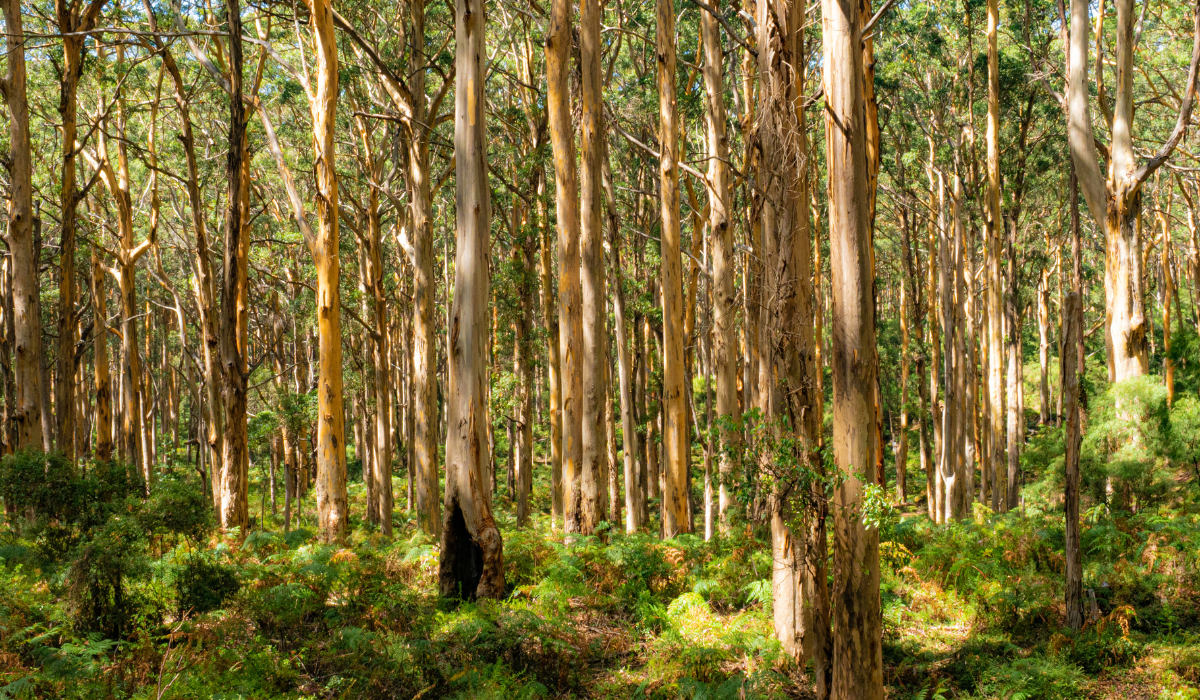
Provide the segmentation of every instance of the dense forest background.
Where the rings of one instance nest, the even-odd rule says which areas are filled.
[[[657,698],[1200,698],[1200,165],[1191,126],[1200,60],[1200,6],[1152,0],[819,1],[375,0],[238,1],[0,0],[5,27],[2,188],[7,207],[0,271],[0,698],[652,697]]]

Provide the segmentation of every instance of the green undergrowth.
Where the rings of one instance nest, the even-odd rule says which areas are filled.
[[[74,474],[62,463],[17,460],[0,468],[0,488],[26,483],[25,491],[7,491],[25,514],[0,531],[0,698],[650,698],[661,699],[810,698],[810,668],[798,667],[783,655],[772,635],[769,534],[744,525],[710,543],[689,535],[665,543],[650,535],[608,531],[565,544],[542,514],[529,527],[516,528],[504,492],[497,493],[509,596],[500,601],[451,602],[436,595],[438,545],[397,511],[397,534],[389,541],[356,518],[363,506],[362,484],[352,483],[352,536],[344,546],[322,545],[302,526],[283,533],[281,518],[262,512],[269,529],[219,535],[187,476],[166,474],[148,497],[127,470],[108,468]],[[1083,517],[1084,586],[1089,622],[1079,633],[1064,629],[1064,539],[1055,431],[1046,429],[1025,452],[1025,498],[1019,510],[998,514],[976,504],[974,518],[935,526],[922,514],[893,511],[880,518],[884,680],[892,699],[974,698],[1004,700],[1200,698],[1200,581],[1197,577],[1200,516],[1188,483],[1156,481],[1129,492],[1139,507],[1089,506]],[[1093,450],[1089,470],[1104,460]]]

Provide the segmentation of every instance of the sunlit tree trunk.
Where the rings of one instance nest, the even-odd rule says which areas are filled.
[[[580,531],[585,534],[593,533],[599,522],[606,519],[606,487],[601,477],[605,471],[607,435],[605,421],[607,351],[609,343],[605,326],[606,308],[602,223],[603,197],[601,167],[604,149],[603,134],[600,27],[603,9],[600,0],[580,0],[581,123],[580,202],[581,219],[579,240],[581,319],[581,458],[578,476],[581,488]]]
[[[558,237],[559,287],[559,356],[560,370],[562,491],[564,504],[564,530],[568,533],[580,532],[582,441],[584,408],[583,389],[582,309],[580,273],[580,214],[568,75],[572,36],[571,3],[567,0],[552,0],[550,23],[546,33],[547,107],[555,171]]]
[[[662,220],[661,237],[661,284],[663,331],[663,385],[662,389],[664,464],[665,473],[662,504],[664,539],[691,531],[688,509],[687,476],[690,466],[687,401],[684,353],[682,278],[680,236],[680,206],[676,88],[675,18],[672,0],[656,0],[656,47],[660,126],[660,208]]]
[[[1121,382],[1148,374],[1148,319],[1145,309],[1141,231],[1142,185],[1168,160],[1185,133],[1192,112],[1200,60],[1200,3],[1195,8],[1191,63],[1174,130],[1154,155],[1143,163],[1135,153],[1133,139],[1135,25],[1137,21],[1133,0],[1116,0],[1116,91],[1107,179],[1100,169],[1089,112],[1088,71],[1090,36],[1087,0],[1072,0],[1069,39],[1068,94],[1068,137],[1079,184],[1097,227],[1104,230],[1106,239],[1105,274],[1107,343],[1109,349],[1110,381]]]
[[[703,77],[706,91],[705,114],[706,138],[709,157],[709,228],[712,251],[713,341],[716,381],[716,409],[721,446],[718,470],[718,518],[722,533],[728,533],[733,502],[733,488],[737,475],[733,456],[740,438],[739,424],[741,416],[737,393],[737,381],[741,370],[736,332],[736,299],[734,291],[735,262],[733,248],[733,230],[729,220],[729,144],[727,139],[722,47],[718,22],[710,12],[702,12],[700,21],[704,54]]]
[[[874,390],[877,367],[872,282],[868,180],[861,33],[864,21],[859,4],[822,0],[822,29],[829,199],[832,308],[833,439],[834,463],[846,476],[834,492],[836,535],[834,597],[832,697],[838,700],[880,700],[883,696],[882,669],[882,621],[879,585],[878,531],[864,524],[861,513],[865,487],[872,482],[876,448]]]
[[[486,157],[487,141],[485,125],[484,68],[485,9],[482,0],[457,0],[455,11],[455,155],[457,234],[454,295],[449,322],[446,467],[446,484],[438,587],[443,597],[500,598],[505,592],[501,536],[492,514],[491,502],[484,484],[490,464],[486,426],[488,421],[485,387],[488,334],[489,270],[489,233],[491,206]]]
[[[338,90],[338,61],[332,10],[329,0],[308,0],[315,50],[316,90],[311,102],[317,181],[316,211],[318,227],[312,249],[317,278],[316,300],[320,365],[317,386],[318,398],[317,473],[316,498],[321,538],[328,542],[344,540],[348,529],[348,503],[346,487],[345,415],[344,410],[342,344],[339,281],[340,277],[338,199],[335,136]]]

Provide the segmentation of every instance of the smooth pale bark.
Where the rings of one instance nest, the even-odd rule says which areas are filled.
[[[645,526],[643,515],[646,509],[645,492],[636,458],[638,451],[629,341],[627,337],[626,314],[621,257],[621,241],[619,212],[616,201],[607,152],[602,163],[609,225],[609,256],[612,279],[612,294],[621,416],[623,463],[623,478],[625,486],[625,529],[627,533],[636,532]]]
[[[316,87],[310,103],[313,126],[317,186],[316,211],[318,226],[311,248],[317,276],[316,305],[319,350],[317,456],[316,502],[320,537],[327,542],[343,541],[348,531],[349,506],[346,487],[345,415],[344,410],[339,251],[338,176],[335,168],[336,158],[335,132],[338,92],[338,60],[332,7],[329,0],[308,0],[314,45]]]
[[[961,183],[957,178],[951,200],[953,231],[953,241],[943,230],[939,236],[939,271],[942,287],[942,324],[945,331],[944,359],[945,401],[942,417],[943,440],[939,466],[941,473],[942,499],[941,522],[948,522],[951,518],[961,519],[967,516],[965,448],[966,444],[963,361],[964,345],[962,334],[964,326],[962,303],[963,298],[962,265],[964,229],[959,206],[962,197]]]
[[[448,364],[446,482],[439,576],[439,590],[443,597],[500,598],[505,594],[502,543],[484,481],[491,464],[487,443],[486,364],[489,338],[488,317],[491,200],[487,173],[483,55],[485,28],[485,10],[483,0],[456,0],[455,14],[456,64],[454,145],[457,221],[454,295],[448,331]]]
[[[13,345],[15,357],[15,401],[11,414],[16,447],[20,449],[47,450],[42,414],[42,346],[40,309],[37,274],[38,266],[34,248],[34,214],[32,196],[32,157],[29,114],[26,87],[25,40],[20,0],[4,0],[0,6],[4,14],[7,73],[1,86],[7,104],[9,120],[9,183],[7,241],[12,259],[12,289]]]
[[[1000,271],[1000,253],[1002,230],[1000,203],[999,137],[999,88],[998,29],[999,19],[998,0],[987,0],[988,105],[986,138],[987,142],[987,171],[988,185],[985,214],[985,241],[987,265],[987,281],[986,304],[988,320],[987,334],[989,443],[990,451],[988,462],[991,468],[992,508],[998,511],[1006,502],[1006,480],[1001,478],[1000,465],[1005,463],[1004,434],[1001,417],[1004,413],[1003,388],[1003,345],[1002,283]]]
[[[705,59],[703,73],[706,95],[705,108],[706,143],[710,160],[708,170],[709,214],[708,223],[712,251],[713,343],[712,351],[715,356],[716,392],[716,409],[721,447],[718,470],[718,518],[723,534],[729,531],[735,481],[738,477],[734,458],[740,439],[741,412],[737,394],[737,381],[741,371],[736,333],[736,299],[734,285],[736,263],[733,250],[733,229],[729,222],[728,205],[730,197],[729,172],[729,148],[726,126],[723,56],[718,22],[711,12],[702,12],[700,22]],[[714,0],[714,7],[719,9],[719,0]]]
[[[581,320],[581,458],[578,477],[581,491],[579,521],[582,534],[592,534],[600,522],[606,519],[605,484],[601,477],[605,471],[607,435],[605,421],[607,351],[609,343],[605,326],[606,306],[604,275],[603,234],[601,219],[603,204],[601,165],[604,150],[603,137],[600,28],[602,9],[600,0],[581,0],[579,34],[581,81],[580,237],[579,241]]]
[[[687,489],[690,458],[684,348],[682,269],[680,230],[680,201],[678,151],[678,110],[676,102],[676,51],[675,20],[673,0],[656,0],[656,45],[661,154],[659,162],[661,231],[661,292],[663,329],[663,377],[662,396],[663,418],[664,472],[662,503],[662,532],[666,540],[691,530]]]
[[[835,512],[833,656],[832,697],[838,700],[881,700],[883,696],[882,667],[882,617],[880,609],[878,531],[863,524],[861,510],[865,487],[872,482],[876,448],[874,390],[877,367],[872,275],[866,113],[862,89],[863,74],[861,29],[864,22],[859,4],[822,0],[822,28],[829,201],[832,310],[833,441],[834,461],[845,477],[834,492]]]
[[[97,252],[93,250],[91,260],[90,279],[94,318],[93,339],[93,361],[96,392],[95,405],[95,430],[96,434],[95,449],[96,460],[101,463],[110,461],[112,456],[112,403],[107,340],[107,293],[104,286],[103,272]]]
[[[583,388],[582,310],[580,271],[580,215],[573,129],[571,121],[571,100],[568,81],[572,33],[571,5],[569,0],[552,0],[550,23],[546,33],[547,111],[554,160],[558,235],[559,289],[559,356],[560,370],[562,494],[564,506],[564,532],[575,533],[580,531],[582,488],[581,470],[584,405]]]
[[[1111,116],[1112,130],[1107,179],[1100,169],[1089,113],[1088,70],[1090,35],[1088,0],[1072,0],[1068,52],[1068,139],[1079,184],[1096,225],[1105,232],[1106,343],[1109,349],[1110,381],[1120,382],[1148,374],[1148,317],[1145,309],[1141,231],[1142,184],[1167,161],[1184,135],[1194,106],[1200,50],[1200,2],[1195,7],[1193,48],[1188,76],[1173,132],[1155,154],[1143,163],[1135,153],[1133,141],[1135,24],[1137,20],[1132,0],[1116,0],[1117,20],[1115,107]]]
[[[239,342],[239,302],[247,283],[244,259],[248,251],[248,232],[243,229],[245,208],[248,200],[243,172],[248,166],[245,106],[242,100],[242,32],[239,0],[226,0],[230,33],[229,55],[230,73],[230,114],[226,168],[228,183],[225,219],[224,256],[220,314],[220,343],[222,403],[225,411],[223,449],[220,471],[220,524],[223,529],[241,528],[242,536],[249,525],[248,498],[249,451],[247,417],[247,379],[243,354],[245,345]]]

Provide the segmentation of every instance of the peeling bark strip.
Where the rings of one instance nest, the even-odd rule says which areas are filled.
[[[1133,147],[1134,86],[1135,16],[1133,0],[1117,0],[1116,97],[1112,120],[1111,155],[1107,180],[1100,169],[1089,111],[1088,84],[1088,63],[1091,34],[1088,0],[1072,0],[1069,37],[1068,96],[1068,138],[1078,179],[1087,205],[1098,227],[1105,231],[1106,247],[1105,283],[1106,301],[1106,343],[1109,354],[1109,381],[1120,382],[1148,374],[1148,324],[1144,297],[1141,229],[1142,185],[1170,157],[1181,139],[1192,114],[1200,64],[1200,2],[1196,3],[1194,13],[1194,40],[1189,73],[1173,132],[1152,158],[1140,164]]]
[[[439,591],[444,597],[477,598],[501,598],[505,592],[501,536],[494,519],[485,479],[490,469],[490,453],[487,447],[486,363],[489,338],[490,253],[489,230],[491,215],[490,191],[487,177],[483,57],[485,20],[483,0],[456,0],[455,166],[457,226],[454,295],[449,326],[446,461],[446,483],[439,572]]]
[[[863,20],[859,3],[822,0],[826,112],[832,306],[833,445],[835,464],[846,477],[834,494],[835,528],[833,609],[834,623],[832,697],[838,700],[882,700],[882,627],[879,584],[878,530],[865,528],[861,513],[863,490],[872,481],[876,450],[874,396],[877,367],[874,314],[869,196],[861,34]]]

